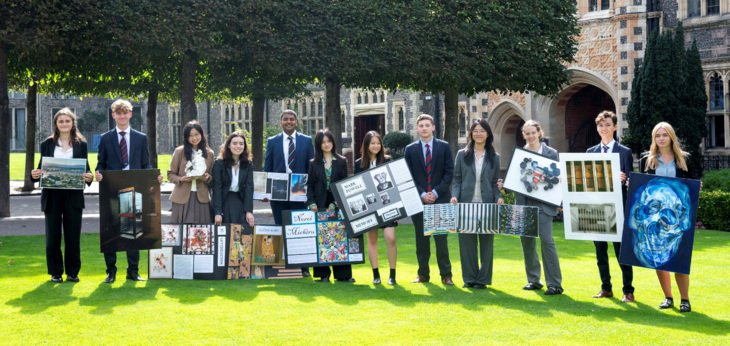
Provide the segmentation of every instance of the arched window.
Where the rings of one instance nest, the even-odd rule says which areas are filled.
[[[367,103],[365,104],[369,103],[369,93],[365,92],[367,93],[364,93],[364,103]]]
[[[720,0],[707,0],[707,5],[706,3],[707,9],[707,15],[712,15],[719,14],[720,12]]]
[[[357,104],[361,104],[362,102],[362,94],[358,93],[357,98]]]
[[[310,116],[317,116],[316,111],[316,100],[314,99],[312,99],[310,103]]]
[[[250,117],[250,107],[247,105],[244,106],[245,116],[245,120],[248,121]]]
[[[460,127],[460,137],[466,137],[467,135],[468,122],[468,118],[465,112],[463,107],[460,107],[459,115]]]
[[[324,107],[323,102],[324,100],[320,97],[318,100],[318,115],[320,116],[324,116],[324,110],[323,112]]]
[[[384,92],[380,92],[380,102],[383,103],[385,102],[385,97]]]
[[[225,111],[225,120],[228,121],[230,120],[230,111],[228,106],[226,106]]]
[[[406,124],[404,123],[406,122],[404,112],[402,108],[398,108],[398,130],[401,131],[405,131]]]
[[[687,0],[687,17],[689,18],[693,17],[697,17],[701,15],[701,5],[700,0]]]
[[[710,80],[709,88],[710,98],[709,96],[710,106],[710,111],[719,110],[724,110],[724,93],[723,82],[722,78],[716,73],[714,73]]]

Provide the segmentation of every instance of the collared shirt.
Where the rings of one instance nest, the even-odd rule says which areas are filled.
[[[291,136],[294,143],[295,149],[296,151],[296,142],[297,132],[296,130],[290,135],[289,135],[282,131],[283,136],[283,146],[284,160],[286,169],[286,173],[293,173],[291,169],[288,166],[289,144],[289,137]]]
[[[239,183],[240,165],[240,161],[239,164],[235,165],[230,168],[231,170],[231,184],[229,188],[229,191],[234,192],[238,192],[239,190]]]
[[[609,153],[613,152],[613,148],[616,142],[615,140],[611,140],[609,143],[605,144],[601,142],[600,147],[600,152],[603,153],[604,151],[604,146],[608,147],[607,151],[605,151]]]
[[[129,161],[131,159],[130,154],[131,143],[130,142],[130,137],[131,127],[129,127],[125,130],[124,129],[125,134],[124,137],[126,141],[127,153],[127,157]],[[118,144],[121,143],[122,135],[121,136],[120,132],[124,131],[117,127],[116,127],[117,136],[118,140]],[[129,170],[130,168],[128,161],[123,169],[124,170]]]
[[[73,158],[73,146],[69,147],[67,150],[60,146],[56,146],[54,150],[54,154],[53,157],[58,158]]]
[[[433,161],[433,153],[434,147],[433,145],[434,141],[434,137],[430,137],[432,138],[427,142],[423,142],[423,141],[419,139],[420,144],[421,142],[422,153],[425,163],[426,153],[426,144],[430,145],[429,146],[430,152],[431,150],[432,159]],[[432,194],[433,192],[437,199],[438,198],[438,194],[436,190],[432,188]],[[425,192],[421,194],[421,198],[422,197],[426,194]]]
[[[673,158],[669,163],[664,163],[660,156],[657,159],[657,166],[655,171],[655,175],[663,176],[668,177],[676,177],[676,162]]]

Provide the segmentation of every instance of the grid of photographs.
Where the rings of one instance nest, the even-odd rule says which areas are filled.
[[[537,221],[538,207],[515,205],[501,205],[490,203],[459,203],[457,204],[432,204],[424,206],[424,235],[430,235],[460,233],[485,234],[500,234],[531,237],[538,237],[538,225]]]
[[[278,201],[283,201],[306,202],[308,174],[294,174],[266,172],[254,172],[254,194],[253,198],[261,200],[266,199]]]

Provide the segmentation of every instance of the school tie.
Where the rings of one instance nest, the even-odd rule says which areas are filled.
[[[294,140],[292,136],[288,136],[289,143],[288,148],[288,165],[289,169],[293,171],[294,158],[295,148]]]
[[[431,192],[432,190],[431,180],[432,176],[431,171],[432,173],[432,166],[431,161],[432,157],[431,153],[430,146],[429,144],[425,144],[426,150],[425,162],[427,178],[427,192]]]
[[[609,147],[605,145],[603,147],[603,153],[607,153],[608,151],[608,149]]]
[[[122,137],[119,144],[120,145],[120,149],[122,162],[122,166],[123,168],[127,166],[128,164],[128,156],[127,143],[125,138],[126,132],[124,131],[120,131],[119,133]]]

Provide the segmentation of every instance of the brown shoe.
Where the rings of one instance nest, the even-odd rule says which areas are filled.
[[[443,284],[449,286],[453,286],[454,284],[451,277],[449,276],[445,277],[444,276],[441,280]]]
[[[420,275],[418,275],[417,278],[412,281],[412,283],[427,283],[431,280],[428,278],[424,277]]]
[[[633,293],[625,293],[621,301],[627,303],[631,303],[635,302],[635,298]]]
[[[593,298],[610,298],[614,296],[612,292],[613,291],[608,291],[602,290],[593,296]]]

